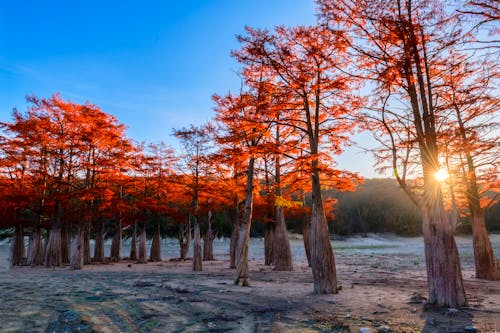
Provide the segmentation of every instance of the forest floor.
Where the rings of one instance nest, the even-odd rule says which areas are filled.
[[[296,260],[293,272],[277,272],[262,264],[259,255],[251,261],[251,287],[241,287],[233,284],[234,271],[228,268],[228,257],[223,252],[216,255],[217,260],[203,263],[203,272],[191,272],[191,261],[166,261],[141,265],[126,261],[120,263],[85,266],[82,271],[72,271],[67,268],[52,269],[21,267],[10,269],[0,266],[0,332],[275,332],[360,332],[361,328],[370,328],[375,332],[466,332],[474,327],[479,332],[500,332],[500,281],[493,282],[475,279],[472,268],[469,239],[458,240],[469,307],[457,309],[436,308],[424,306],[427,291],[425,268],[419,239],[409,239],[378,236],[373,242],[361,239],[334,242],[338,276],[342,289],[337,295],[312,295],[312,275],[305,259]],[[500,234],[491,238],[497,254],[500,247]],[[300,241],[292,241],[292,250],[299,247]]]

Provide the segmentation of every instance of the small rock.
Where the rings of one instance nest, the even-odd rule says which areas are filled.
[[[345,314],[344,318],[348,319],[351,318],[351,314],[347,313],[348,314]]]
[[[390,327],[386,325],[384,325],[377,328],[377,333],[389,333],[390,331]]]
[[[129,267],[129,268],[133,266],[130,264],[128,264],[127,267]]]
[[[359,333],[375,333],[375,332],[372,328],[368,327],[363,327],[359,329]]]
[[[455,308],[448,308],[446,312],[445,311],[445,315],[450,317],[452,316],[456,316],[458,312],[459,311]]]
[[[385,305],[382,303],[378,303],[377,306],[383,308],[385,308]]]
[[[473,333],[477,333],[478,331],[475,327],[471,326],[466,326],[465,328],[464,326],[464,331],[467,332]]]

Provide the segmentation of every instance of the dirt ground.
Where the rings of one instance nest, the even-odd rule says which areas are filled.
[[[182,262],[165,260],[159,263],[137,264],[126,261],[120,263],[85,266],[82,271],[71,271],[67,268],[54,269],[21,267],[0,271],[0,332],[278,332],[359,332],[363,328],[378,332],[472,332],[472,326],[479,332],[500,332],[500,283],[474,279],[467,239],[461,250],[463,271],[469,307],[457,309],[434,308],[424,305],[427,289],[422,255],[417,239],[408,247],[405,241],[389,239],[382,242],[337,242],[336,255],[337,271],[342,290],[336,295],[312,295],[312,274],[304,259],[295,260],[294,272],[277,272],[265,265],[258,254],[251,262],[251,287],[242,287],[233,285],[233,270],[228,268],[228,258],[224,253],[218,254],[215,261],[204,262],[203,272],[191,272],[191,261]],[[292,249],[301,244],[294,241]],[[495,242],[496,250],[500,244]]]

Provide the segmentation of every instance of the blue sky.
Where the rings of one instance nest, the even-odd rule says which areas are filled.
[[[271,28],[276,25],[310,25],[315,23],[313,0],[263,0],[241,1],[234,0],[96,1],[18,1],[0,0],[0,121],[9,121],[13,106],[23,111],[26,107],[25,96],[31,94],[46,98],[58,91],[64,98],[80,103],[87,101],[98,105],[106,112],[113,114],[128,127],[127,135],[137,140],[174,142],[171,129],[205,122],[213,116],[211,95],[239,89],[239,80],[235,73],[240,68],[228,53],[239,46],[234,36],[243,32],[245,25],[262,28]],[[377,176],[372,170],[372,159],[357,148],[349,148],[348,152],[339,159],[341,167],[355,171],[369,177]],[[369,133],[356,138],[361,144],[368,143]]]

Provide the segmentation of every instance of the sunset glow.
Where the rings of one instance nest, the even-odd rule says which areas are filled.
[[[440,169],[435,173],[435,177],[438,182],[442,182],[446,181],[449,177],[449,176],[448,172],[444,169]]]

